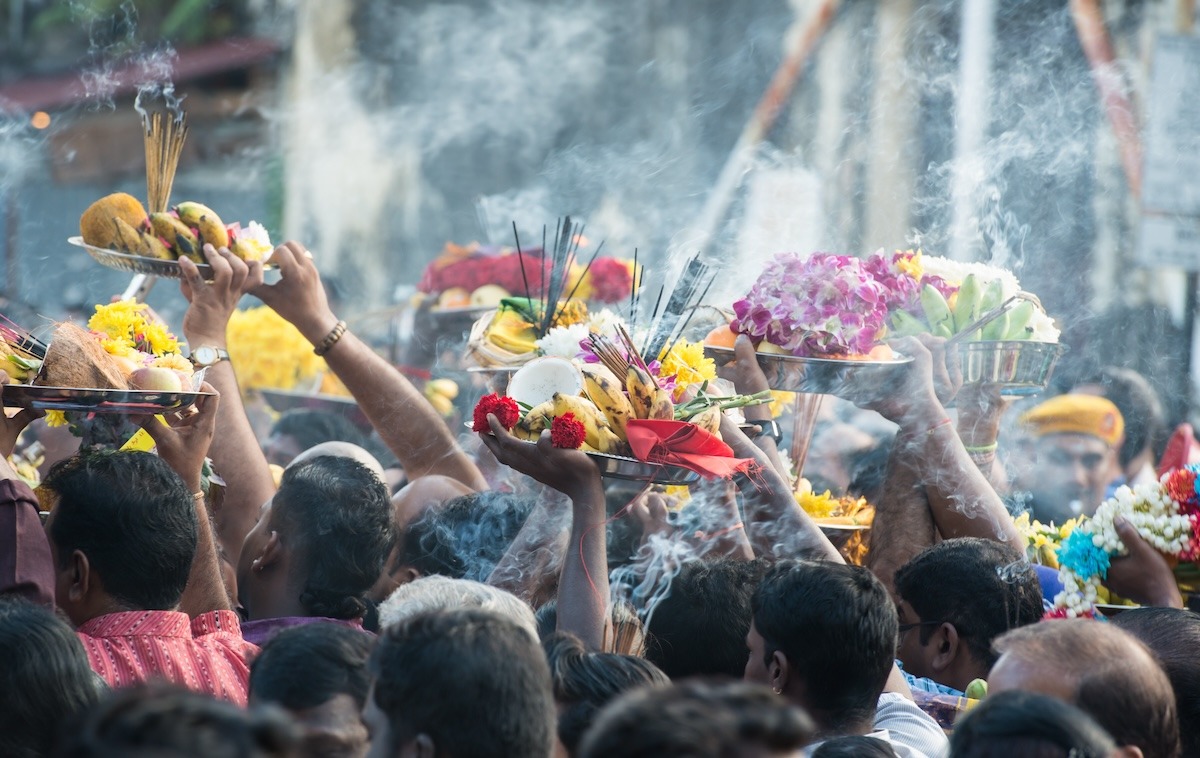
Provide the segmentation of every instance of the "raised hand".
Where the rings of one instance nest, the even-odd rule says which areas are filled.
[[[183,321],[184,333],[191,344],[224,347],[226,340],[226,329],[229,319],[244,294],[260,287],[264,278],[261,261],[244,261],[225,248],[217,249],[210,245],[204,245],[204,253],[214,273],[212,282],[205,282],[195,264],[184,257],[178,261],[183,275],[179,286],[190,304]]]
[[[44,415],[43,412],[28,408],[22,410],[10,418],[2,409],[4,407],[0,404],[0,460],[5,459],[12,454],[15,449],[17,439],[22,431],[34,420]],[[10,383],[10,378],[6,372],[0,369],[0,399],[2,399],[4,387]]]
[[[317,343],[330,333],[338,321],[329,306],[327,296],[318,271],[309,252],[299,242],[289,241],[276,248],[270,260],[279,268],[282,278],[278,283],[271,285],[260,284],[252,293],[292,324],[311,342]]]
[[[544,432],[534,446],[511,436],[493,415],[489,414],[488,419],[492,434],[480,433],[480,437],[499,462],[577,500],[583,499],[602,488],[598,469],[585,453],[579,450],[553,447],[549,431]]]
[[[202,392],[214,394],[199,396],[193,409],[165,416],[167,423],[163,423],[153,416],[146,416],[142,422],[143,427],[155,441],[158,455],[178,473],[193,492],[199,491],[203,465],[215,433],[218,407],[220,399],[212,385],[204,383],[201,388]]]

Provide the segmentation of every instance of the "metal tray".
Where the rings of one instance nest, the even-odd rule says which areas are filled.
[[[893,381],[897,370],[912,362],[911,357],[899,356],[893,361],[873,361],[808,358],[774,354],[756,353],[759,364],[767,378],[768,385],[772,390],[819,394],[841,395],[856,387],[883,385]],[[734,361],[734,349],[707,345],[704,352],[720,365]]]
[[[23,385],[7,385],[3,392],[3,402],[6,407],[30,407],[41,410],[76,411],[94,413],[148,415],[190,406],[201,396],[210,396],[214,393],[196,392],[165,392],[130,390],[75,388]]]
[[[287,390],[261,388],[257,390],[270,407],[278,413],[299,409],[323,411],[343,416],[361,428],[371,430],[372,426],[356,401],[352,398],[334,395]]]
[[[125,272],[177,279],[182,278],[182,273],[177,261],[145,257],[97,247],[84,243],[81,236],[68,237],[68,243],[84,248],[92,258],[105,267]],[[202,278],[206,281],[211,281],[214,276],[212,267],[208,264],[196,264]],[[272,269],[276,267],[266,263],[263,269]]]
[[[1063,344],[1017,340],[1019,341],[976,341],[964,342],[958,345],[964,384],[982,384],[999,386],[1000,394],[1010,396],[1024,396],[1037,394],[1045,389],[1058,360],[1067,348]]]
[[[637,482],[679,486],[697,483],[701,478],[699,474],[684,468],[675,466],[651,464],[633,458],[600,453],[586,452],[599,468],[602,477]]]

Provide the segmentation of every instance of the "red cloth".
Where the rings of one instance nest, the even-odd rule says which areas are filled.
[[[247,702],[249,662],[259,652],[256,646],[243,640],[237,615],[231,611],[213,611],[190,619],[186,613],[170,611],[134,611],[108,614],[86,621],[77,631],[93,669],[114,689],[154,679],[161,679],[244,706]]]
[[[1164,474],[1175,469],[1181,468],[1192,463],[1200,462],[1200,447],[1197,443],[1192,426],[1187,423],[1182,423],[1177,427],[1166,445],[1162,458],[1157,467],[1157,473],[1160,477]]]
[[[729,478],[738,472],[746,472],[754,463],[753,459],[740,459],[733,457],[733,450],[719,438],[691,423],[681,421],[665,420],[634,419],[627,422],[626,432],[629,444],[636,458],[649,463],[678,466],[693,471],[707,478]]]

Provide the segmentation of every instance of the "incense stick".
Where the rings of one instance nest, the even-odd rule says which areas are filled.
[[[147,202],[150,213],[164,212],[168,209],[169,199],[182,150],[188,131],[185,118],[182,113],[176,117],[170,117],[166,114],[160,112],[143,116],[147,179]]]
[[[512,223],[515,243],[524,287],[525,297],[528,301],[530,297],[530,291],[520,241],[515,219]]]

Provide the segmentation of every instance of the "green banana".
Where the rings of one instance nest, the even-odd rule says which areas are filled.
[[[1035,304],[1028,300],[1023,300],[1009,311],[1010,318],[1004,340],[1022,340],[1029,339],[1032,333],[1029,324],[1033,316]]]
[[[960,286],[953,311],[954,324],[953,331],[956,335],[979,318],[983,293],[978,277],[973,273],[966,275]]]
[[[994,279],[986,286],[980,305],[980,317],[1001,305],[1003,298],[1002,285],[1000,279]],[[995,319],[984,326],[977,338],[983,340],[997,340],[1002,339],[1007,330],[1008,317],[1007,313]]]
[[[954,317],[943,295],[937,288],[930,284],[924,284],[920,294],[920,301],[932,334],[939,337],[946,338],[953,336]]]
[[[891,329],[892,335],[897,337],[912,336],[923,333],[929,332],[930,328],[918,318],[907,312],[902,310],[898,310],[891,315]]]

